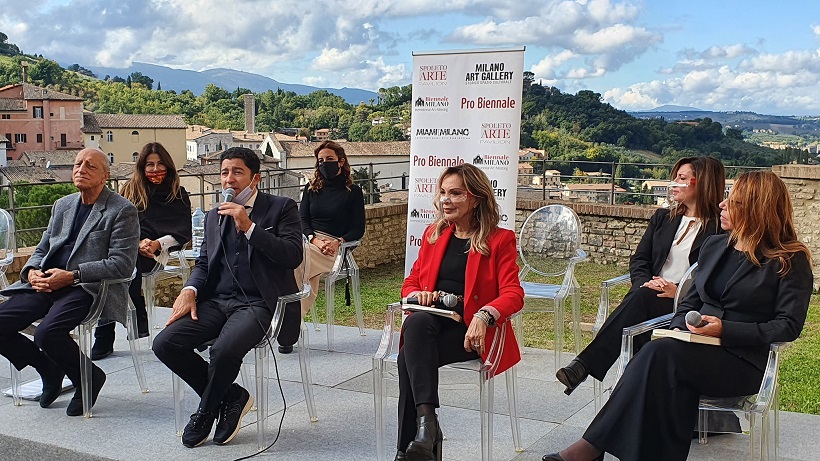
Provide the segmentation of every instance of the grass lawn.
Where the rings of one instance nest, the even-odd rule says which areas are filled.
[[[820,295],[813,294],[808,317],[802,336],[785,351],[780,371],[781,394],[780,398],[781,408],[790,411],[820,415],[820,325]],[[364,319],[367,328],[381,329],[383,325],[385,305],[399,300],[404,268],[403,264],[392,264],[362,270],[361,279]],[[626,273],[626,269],[610,265],[599,265],[587,263],[578,266],[576,273],[581,287],[581,307],[583,322],[594,323],[600,297],[600,284],[604,280]],[[553,320],[550,313],[527,313],[524,322],[525,334],[524,341],[526,346],[542,348],[552,348],[554,338],[552,330]],[[354,308],[345,306],[344,297],[344,284],[338,281],[336,291],[336,323],[344,325],[355,326]],[[624,286],[613,290],[613,309],[617,304],[628,288]],[[573,342],[571,331],[567,326],[564,342],[566,351],[571,350]],[[317,303],[323,322],[324,290],[321,285]],[[591,333],[583,332],[583,345],[591,341]],[[571,318],[568,312],[566,318]]]

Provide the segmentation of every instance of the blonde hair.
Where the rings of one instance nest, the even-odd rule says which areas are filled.
[[[788,191],[783,181],[775,174],[769,171],[745,172],[737,178],[726,204],[732,226],[729,240],[730,244],[739,244],[750,260],[757,266],[761,265],[757,252],[767,259],[777,259],[781,265],[778,275],[785,276],[791,270],[791,258],[795,253],[802,252],[811,261],[810,250],[798,240],[793,218],[793,208]]]
[[[434,227],[427,241],[432,244],[436,242],[442,233],[451,223],[444,218],[440,203],[442,184],[445,178],[451,175],[458,175],[462,180],[467,191],[478,201],[478,205],[474,209],[470,221],[470,226],[473,232],[470,238],[470,251],[475,251],[483,255],[489,255],[490,251],[488,241],[490,236],[498,227],[500,216],[499,207],[496,201],[492,185],[484,172],[471,164],[462,164],[457,166],[449,167],[443,171],[438,180],[434,204],[437,211],[437,220],[433,223]]]

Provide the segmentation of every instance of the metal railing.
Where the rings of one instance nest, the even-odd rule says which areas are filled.
[[[540,192],[540,198],[605,203],[634,203],[639,197],[650,198],[659,197],[656,193],[641,191],[640,186],[646,180],[668,181],[672,165],[657,163],[628,163],[581,161],[536,160],[525,163],[540,167],[541,173],[518,174],[518,192],[527,191]],[[358,171],[365,167],[367,176],[353,181],[361,187],[370,204],[376,203],[382,192],[409,191],[409,160],[351,164],[352,169]],[[32,215],[38,210],[47,210],[47,214],[39,217],[41,221],[50,216],[52,204],[17,206],[14,200],[23,188],[67,184],[73,184],[70,180],[36,183],[24,183],[0,185],[0,201],[7,195],[7,209],[14,219],[16,225],[15,240],[19,246],[35,245],[46,228],[42,226],[22,227],[20,216]],[[191,199],[192,209],[197,207],[207,210],[219,203],[221,199],[218,173],[179,174]],[[259,190],[276,195],[289,196],[298,202],[305,184],[304,169],[278,169],[274,170],[263,170]],[[619,167],[627,168],[632,167],[642,170],[652,169],[655,176],[619,176],[615,174]],[[727,177],[732,178],[744,171],[758,169],[754,167],[727,166]],[[570,191],[565,186],[569,184],[608,184],[607,189],[578,187]],[[111,190],[118,191],[124,180],[112,179],[107,184]],[[587,174],[575,174],[576,168],[580,170],[597,169],[601,176],[591,176]],[[561,173],[555,176],[548,174],[549,170],[573,171],[572,175]],[[402,173],[385,176],[380,175],[387,169]],[[382,191],[378,183],[391,185]],[[557,181],[560,186],[549,185]],[[628,189],[619,190],[622,184]],[[587,192],[584,197],[578,195]]]

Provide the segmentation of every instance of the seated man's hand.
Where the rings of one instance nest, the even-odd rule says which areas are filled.
[[[29,282],[36,291],[41,292],[52,292],[73,284],[74,280],[72,272],[60,269],[53,268],[43,272],[36,270],[29,271]]]
[[[171,325],[172,323],[190,313],[192,320],[198,320],[196,309],[196,295],[194,291],[189,289],[183,289],[174,302],[172,314],[166,324],[166,326]]]

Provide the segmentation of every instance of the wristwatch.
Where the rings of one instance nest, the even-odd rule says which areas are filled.
[[[73,277],[73,285],[77,285],[80,284],[80,271],[78,270],[74,270],[72,271]]]

